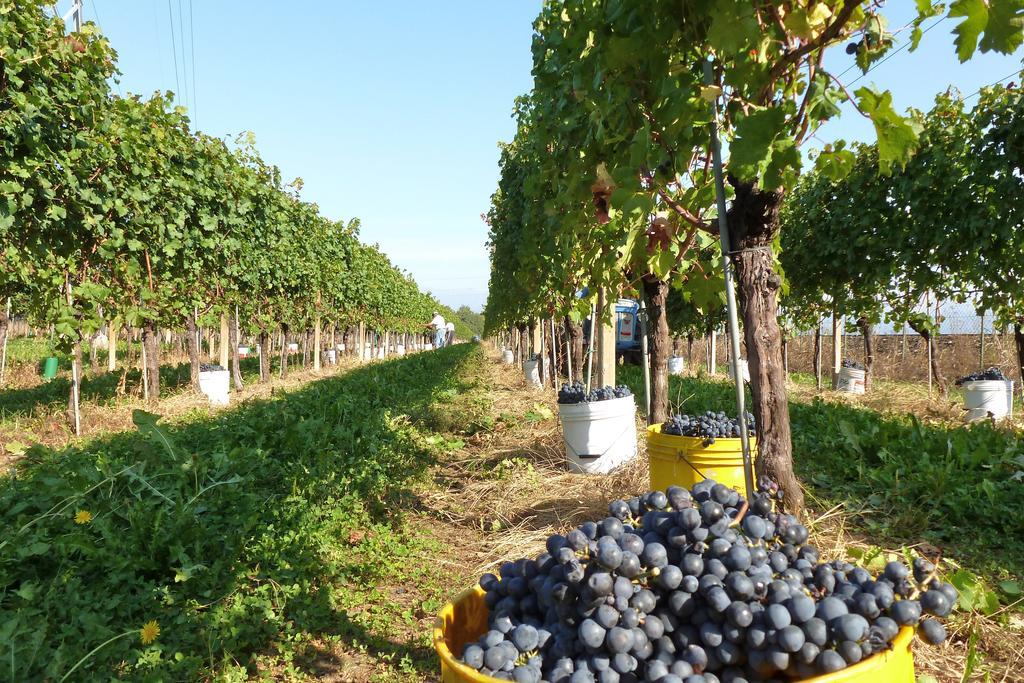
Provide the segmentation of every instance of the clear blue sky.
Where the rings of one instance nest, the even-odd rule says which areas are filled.
[[[264,158],[281,167],[285,178],[303,177],[305,199],[317,202],[325,215],[335,219],[361,218],[363,240],[378,243],[397,265],[412,272],[420,284],[453,308],[464,303],[478,310],[485,300],[489,266],[485,249],[486,227],[481,220],[497,181],[498,140],[510,140],[515,128],[510,115],[514,98],[531,89],[530,27],[541,0],[442,0],[438,2],[314,2],[178,0],[85,0],[87,20],[98,21],[120,55],[121,93],[174,89],[192,112],[198,129],[217,135],[253,130]],[[858,82],[892,89],[897,107],[928,108],[935,93],[953,84],[967,94],[1020,68],[1019,57],[981,56],[963,67],[956,62],[948,20],[928,32],[918,52],[901,51]],[[826,125],[819,138],[873,139],[871,126],[848,107],[841,120]],[[913,4],[910,0],[891,1],[892,26],[907,22]],[[839,49],[829,62],[841,71],[851,60]],[[178,61],[176,85],[171,13]],[[57,7],[66,12],[71,1],[60,0]],[[853,69],[844,78],[848,83],[860,73]]]

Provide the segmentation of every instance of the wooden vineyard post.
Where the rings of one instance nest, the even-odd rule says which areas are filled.
[[[715,375],[717,371],[717,334],[716,330],[712,329],[709,336],[709,358],[708,363],[709,365],[708,370],[710,375]]]
[[[842,358],[841,318],[837,313],[833,312],[832,321],[832,335],[833,363],[832,386],[834,390],[837,386],[838,378],[838,374],[841,368]]]
[[[0,349],[0,387],[3,386],[6,363],[8,339],[10,332],[11,299],[8,297],[5,304],[4,318],[0,322],[0,336],[2,336],[2,349]]]
[[[222,313],[221,317],[219,343],[220,341],[219,354],[219,365],[225,369],[229,369],[229,327],[227,315]]]
[[[315,372],[321,372],[321,355],[322,351],[321,346],[321,317],[318,315],[315,320],[313,349],[313,368]]]
[[[598,358],[597,387],[615,386],[615,366],[616,316],[614,304],[609,304],[606,291],[603,287],[599,290],[598,301],[598,317],[592,324],[592,329],[596,329]]]

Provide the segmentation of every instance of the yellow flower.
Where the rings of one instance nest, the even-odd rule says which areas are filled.
[[[152,644],[160,634],[160,629],[158,624],[154,619],[145,624],[140,631],[140,636],[141,642],[145,645]]]
[[[81,525],[87,524],[92,521],[93,517],[92,513],[86,510],[78,510],[74,518],[75,523]]]

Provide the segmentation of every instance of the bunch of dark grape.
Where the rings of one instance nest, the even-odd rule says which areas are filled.
[[[218,371],[222,371],[226,369],[218,364],[212,364],[200,363],[200,371],[205,372]]]
[[[673,435],[703,438],[705,446],[715,443],[716,438],[740,438],[740,422],[736,419],[727,417],[724,412],[707,411],[703,414],[695,416],[691,415],[675,415],[669,418],[662,426],[662,433]],[[752,413],[746,413],[748,434],[755,435],[755,422]]]
[[[587,400],[587,393],[582,383],[577,382],[569,384],[563,384],[559,391],[557,403],[561,404],[576,404]]]
[[[587,393],[582,383],[563,384],[558,395],[558,404],[574,404],[584,402],[594,402],[626,397],[632,395],[630,390],[625,384],[614,387],[608,386],[594,389]]]
[[[864,371],[865,369],[864,365],[856,361],[845,359],[841,362],[841,367]]]
[[[983,371],[970,374],[956,380],[956,386],[960,386],[966,382],[981,381],[1005,381],[1008,379],[1000,369],[996,367],[990,367]]]
[[[919,557],[911,569],[892,561],[877,578],[864,569],[842,561],[821,562],[818,550],[807,544],[808,530],[794,517],[776,511],[773,497],[781,494],[776,484],[761,478],[759,491],[749,503],[734,490],[706,479],[688,491],[677,486],[609,504],[609,517],[548,538],[545,551],[535,558],[503,563],[497,575],[488,573],[479,580],[488,610],[488,630],[460,653],[463,664],[500,680],[560,683],[782,683],[840,670],[890,648],[901,626],[916,626],[921,638],[935,645],[945,640],[945,629],[935,617],[947,616],[958,597],[953,587],[934,578],[935,566]]]

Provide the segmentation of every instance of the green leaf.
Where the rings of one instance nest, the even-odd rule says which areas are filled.
[[[787,137],[778,139],[773,142],[770,159],[765,169],[760,183],[763,188],[772,189],[783,187],[788,188],[795,184],[803,160],[793,140]]]
[[[758,180],[771,157],[773,141],[781,134],[785,124],[785,111],[779,107],[770,107],[755,111],[739,120],[736,127],[736,136],[730,145],[729,170],[743,181]]]
[[[828,148],[820,153],[815,160],[815,171],[822,173],[828,179],[837,181],[847,176],[853,168],[856,158],[852,151],[838,147]]]
[[[1016,581],[1008,580],[1001,581],[997,584],[1000,589],[1009,596],[1014,597],[1021,595],[1022,591],[1020,584]]]
[[[163,445],[170,456],[175,458],[175,452],[173,444],[169,434],[156,423],[163,417],[140,409],[135,409],[132,413],[132,421],[140,432],[144,434],[152,434]]]
[[[950,5],[949,16],[954,18],[959,17],[965,18],[952,30],[956,36],[955,43],[959,60],[964,63],[973,55],[977,47],[979,37],[988,24],[988,10],[985,0],[956,0]]]
[[[880,93],[871,88],[865,86],[855,92],[858,98],[859,107],[871,120],[876,130],[880,169],[886,174],[890,172],[894,166],[902,168],[911,157],[916,148],[921,127],[920,123],[912,118],[899,115],[893,108],[891,92],[887,91]]]
[[[983,53],[993,51],[1005,54],[1011,54],[1024,42],[1024,0],[994,0],[989,7],[988,18],[979,46]]]
[[[751,3],[746,0],[717,0],[711,6],[712,20],[707,36],[710,45],[717,52],[723,54],[731,54],[739,52],[759,41],[761,37],[761,31]]]

